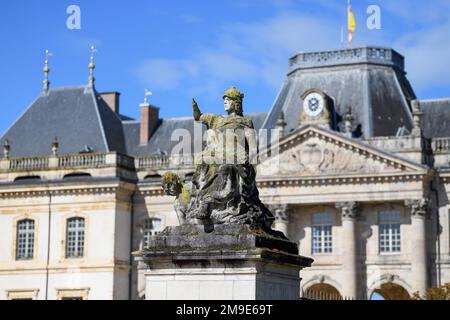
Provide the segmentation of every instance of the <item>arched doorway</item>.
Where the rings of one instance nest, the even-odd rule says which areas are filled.
[[[315,300],[340,300],[343,298],[342,297],[337,289],[331,285],[323,283],[318,283],[320,284],[315,284],[311,286],[304,292],[303,297],[308,299]]]
[[[384,298],[384,300],[409,300],[410,296],[408,292],[401,286],[397,284],[393,283],[385,283],[380,286],[380,288],[375,289],[371,297],[372,300],[374,298],[374,294],[377,294]]]

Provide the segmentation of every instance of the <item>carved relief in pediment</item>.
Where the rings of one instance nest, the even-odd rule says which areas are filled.
[[[285,150],[277,156],[268,159],[263,162],[257,167],[261,175],[288,175],[303,176],[326,175],[353,174],[357,173],[366,174],[370,174],[388,172],[396,172],[401,171],[393,163],[382,158],[367,153],[363,154],[354,148],[338,144],[333,141],[326,141],[316,137],[312,137],[301,142],[291,148]]]

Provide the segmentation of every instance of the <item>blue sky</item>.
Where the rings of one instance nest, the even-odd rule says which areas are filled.
[[[220,1],[194,0],[167,0],[163,1],[143,0],[85,0],[81,1],[49,0],[2,1],[0,13],[0,31],[2,46],[0,53],[2,76],[0,88],[0,132],[4,132],[9,126],[41,92],[43,76],[42,72],[45,48],[52,52],[50,78],[52,87],[87,84],[88,75],[89,49],[92,43],[97,46],[96,65],[97,91],[121,91],[121,111],[137,118],[145,87],[154,92],[150,102],[161,107],[161,117],[191,116],[190,99],[195,96],[203,111],[222,112],[221,95],[229,86],[234,85],[246,93],[245,112],[267,111],[271,106],[286,74],[288,58],[300,51],[340,48],[341,26],[346,24],[346,0],[224,0]],[[441,98],[450,96],[450,15],[450,0],[436,0],[432,2],[397,0],[378,1],[352,0],[357,23],[354,45],[380,45],[393,47],[405,56],[408,76],[419,98]],[[379,5],[382,13],[382,29],[369,31],[366,27],[366,9],[371,4]],[[81,6],[81,30],[67,30],[67,7],[73,4]]]

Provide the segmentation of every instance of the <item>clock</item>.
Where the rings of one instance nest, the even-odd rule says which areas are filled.
[[[316,92],[312,92],[314,93],[311,93],[305,97],[303,107],[306,114],[311,117],[316,117],[320,114],[321,114],[324,109],[325,101],[324,102],[324,97],[320,94]]]

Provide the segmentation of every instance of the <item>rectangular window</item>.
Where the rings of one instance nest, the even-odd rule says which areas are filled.
[[[88,296],[90,289],[88,288],[84,288],[80,289],[56,289],[57,293],[57,300],[88,300]]]
[[[16,252],[16,260],[29,260],[33,259],[34,253],[34,232],[35,224],[33,220],[22,220],[17,223],[17,229]]]
[[[66,258],[78,258],[83,257],[84,253],[85,227],[85,223],[84,218],[80,218],[72,218],[67,220],[67,224],[66,247]]]
[[[36,300],[38,296],[39,289],[20,290],[16,290],[12,289],[14,290],[6,290],[6,296],[7,300]]]
[[[327,254],[332,253],[332,218],[331,214],[327,213],[317,213],[313,215],[312,232],[312,254]]]
[[[400,212],[396,211],[385,211],[379,213],[379,245],[381,253],[385,253],[400,252],[401,248],[400,220]]]

